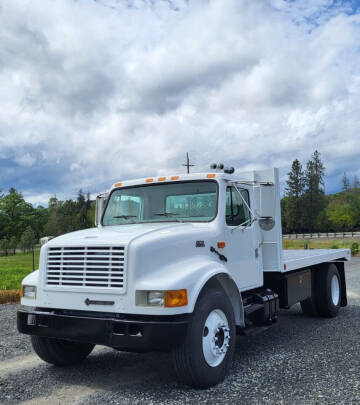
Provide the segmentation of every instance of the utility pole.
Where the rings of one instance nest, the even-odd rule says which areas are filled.
[[[190,167],[196,166],[194,164],[190,164],[188,151],[187,154],[186,153],[187,157],[186,164],[181,165],[184,166],[187,168],[187,174],[191,173],[190,172]]]

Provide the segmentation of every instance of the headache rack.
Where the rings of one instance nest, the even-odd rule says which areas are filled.
[[[46,270],[46,286],[75,287],[91,287],[114,288],[120,290],[124,290],[125,286],[125,246],[69,246],[65,247],[48,247]]]

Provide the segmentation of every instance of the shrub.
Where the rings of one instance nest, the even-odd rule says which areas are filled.
[[[354,255],[358,254],[359,252],[359,243],[357,242],[353,242],[351,245],[351,254]]]
[[[335,244],[331,246],[331,249],[339,249],[338,245]]]

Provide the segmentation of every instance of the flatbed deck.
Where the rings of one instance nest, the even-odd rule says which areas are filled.
[[[286,272],[298,269],[303,268],[309,267],[317,264],[339,260],[350,261],[351,257],[350,249],[315,249],[299,250],[293,249],[295,250],[283,250],[283,261],[282,272]]]

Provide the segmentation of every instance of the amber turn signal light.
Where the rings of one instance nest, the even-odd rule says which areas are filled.
[[[225,248],[226,244],[224,241],[221,241],[217,242],[217,244],[218,248],[223,249],[221,248]]]
[[[178,307],[185,306],[188,304],[187,291],[186,289],[182,289],[180,290],[169,290],[165,291],[165,307]]]

